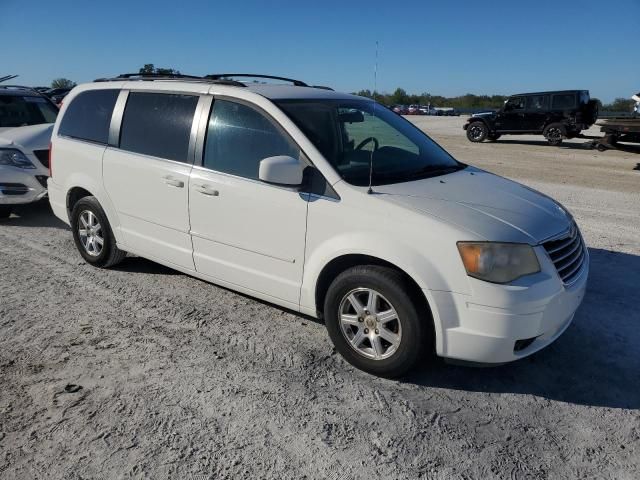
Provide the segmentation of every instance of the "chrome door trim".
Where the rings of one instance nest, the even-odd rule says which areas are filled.
[[[122,89],[120,92],[113,109],[110,125],[107,145],[117,147],[119,146],[120,132],[124,111],[130,90]]]

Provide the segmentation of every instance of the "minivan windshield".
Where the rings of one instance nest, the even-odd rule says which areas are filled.
[[[404,182],[448,173],[465,168],[425,134],[405,119],[381,105],[369,100],[298,99],[276,101],[276,103],[302,131],[331,164],[346,182],[359,186],[369,185],[370,163],[372,163],[372,185],[381,185]]]
[[[18,95],[0,95],[0,128],[15,127],[48,123],[55,123],[58,112],[58,109],[54,106],[45,98],[40,96]]]

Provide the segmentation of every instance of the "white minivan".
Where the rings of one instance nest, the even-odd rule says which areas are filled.
[[[429,137],[400,116],[371,100],[276,77],[279,85],[245,80],[248,75],[217,75],[207,77],[125,75],[76,87],[66,98],[53,131],[48,198],[56,215],[71,226],[76,246],[86,262],[99,267],[112,267],[130,252],[188,274],[323,320],[334,344],[345,359],[362,370],[392,378],[403,374],[429,354],[476,363],[503,363],[522,358],[550,344],[566,330],[584,296],[588,273],[589,254],[572,215],[554,200],[517,183],[455,160]]]

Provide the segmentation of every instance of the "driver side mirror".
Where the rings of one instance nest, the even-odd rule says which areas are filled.
[[[259,180],[271,184],[286,186],[298,186],[302,184],[303,178],[303,172],[304,168],[300,161],[290,156],[283,155],[279,156],[268,157],[260,161],[259,166]]]

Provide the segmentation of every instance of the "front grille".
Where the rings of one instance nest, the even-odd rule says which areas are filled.
[[[45,150],[34,150],[33,152],[39,161],[45,168],[49,168],[49,150],[47,149]]]
[[[7,196],[12,195],[22,195],[28,193],[29,189],[26,185],[18,183],[0,183],[0,191],[2,194]]]
[[[579,231],[574,222],[568,232],[563,236],[544,243],[543,245],[555,266],[562,281],[566,284],[570,284],[576,279],[580,272],[586,256],[586,248]]]

